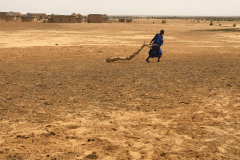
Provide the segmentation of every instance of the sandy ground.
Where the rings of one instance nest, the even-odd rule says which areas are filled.
[[[135,20],[132,24],[118,23],[90,24],[86,23],[76,24],[53,24],[10,22],[0,21],[0,159],[75,159],[102,159],[106,160],[121,159],[213,159],[240,159],[240,44],[240,22],[235,22],[238,30],[229,32],[221,31],[204,31],[215,29],[231,29],[232,22],[223,22],[221,27],[217,25],[210,26],[208,22],[194,22],[183,20],[167,20],[167,24],[162,24],[160,20],[144,20]],[[113,56],[127,56],[135,52],[144,42],[150,42],[153,37],[161,29],[165,30],[163,50],[163,56],[159,64],[156,59],[150,59],[150,63],[146,63],[148,49],[144,48],[139,55],[130,61],[117,61],[113,63],[106,63],[105,58]]]

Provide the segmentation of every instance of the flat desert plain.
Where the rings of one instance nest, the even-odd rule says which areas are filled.
[[[217,25],[209,26],[210,21],[191,22],[191,20],[167,20],[167,24],[161,24],[162,20],[150,20],[133,20],[133,23],[80,23],[72,24],[46,23],[0,22],[0,159],[31,159],[35,160],[46,159],[74,159],[132,160],[185,159],[240,159],[240,33],[240,21],[230,22],[226,21],[220,22],[222,26]],[[136,57],[129,61],[116,61],[112,63],[106,63],[106,57],[129,56],[139,49],[144,42],[148,43],[161,29],[165,29],[163,51],[163,55],[159,63],[156,59],[150,59],[150,63],[145,61],[148,55],[149,48],[145,47]],[[231,26],[236,23],[236,27]]]

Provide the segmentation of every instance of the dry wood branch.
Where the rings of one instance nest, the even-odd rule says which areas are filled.
[[[140,53],[141,50],[146,46],[150,48],[153,48],[151,47],[157,44],[151,44],[143,43],[143,44],[140,49],[137,50],[139,51],[137,51],[128,57],[110,57],[106,59],[106,62],[113,62],[119,60],[130,60]]]

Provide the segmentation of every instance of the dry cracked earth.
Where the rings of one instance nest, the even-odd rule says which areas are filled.
[[[201,21],[200,23],[183,20],[167,20],[167,24],[162,24],[160,20],[152,20],[134,20],[132,24],[116,23],[90,24],[86,23],[76,24],[53,24],[10,22],[0,21],[0,159],[17,160],[31,159],[36,160],[44,159],[48,160],[61,159],[86,160],[90,159],[117,160],[137,160],[180,159],[240,159],[240,62],[240,22],[235,28],[231,27],[231,22],[222,22],[222,26],[210,26],[208,22]],[[165,30],[163,50],[163,55],[160,62],[155,59],[150,59],[150,64],[145,61],[148,55],[148,49],[144,48],[139,55],[129,61],[117,61],[113,63],[106,63],[105,58],[115,56],[127,56],[137,51],[144,42],[150,42],[154,35],[162,29]]]

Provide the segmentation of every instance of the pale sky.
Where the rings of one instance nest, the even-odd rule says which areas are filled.
[[[178,16],[240,16],[240,0],[0,0],[0,12],[7,12],[12,11],[17,12],[21,12],[21,14],[32,13],[46,13],[47,15],[54,14],[64,14],[69,15],[73,13],[73,12],[83,14],[81,15],[96,14],[119,15],[155,15]]]

